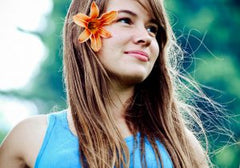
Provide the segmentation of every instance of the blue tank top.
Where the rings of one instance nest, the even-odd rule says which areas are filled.
[[[79,158],[78,143],[78,139],[70,130],[68,124],[66,111],[61,111],[63,112],[53,113],[48,115],[48,125],[42,145],[37,157],[34,168],[81,168],[81,164]],[[137,145],[134,151],[134,137],[132,136],[125,138],[125,141],[128,147],[130,154],[130,167],[128,168],[133,168],[133,164],[135,168],[141,168],[141,164],[140,145],[139,140],[140,142],[140,133],[138,133],[136,139]],[[154,152],[148,140],[145,141],[146,159],[148,168],[157,168],[157,162],[155,158]],[[163,145],[159,142],[157,142],[158,147],[163,161],[164,168],[173,168],[172,162],[166,150]]]

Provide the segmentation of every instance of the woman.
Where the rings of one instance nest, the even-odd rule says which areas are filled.
[[[177,95],[174,74],[169,60],[174,56],[173,51],[176,47],[172,32],[167,19],[162,0],[97,0],[95,4],[89,0],[73,0],[67,15],[64,30],[64,71],[69,108],[65,111],[48,115],[41,115],[23,121],[14,128],[2,144],[0,152],[0,167],[9,167],[13,168],[24,167],[88,167],[92,168],[149,167],[203,168],[208,167],[208,158],[195,136],[187,128],[180,112],[184,106],[187,112],[190,105],[183,106]]]

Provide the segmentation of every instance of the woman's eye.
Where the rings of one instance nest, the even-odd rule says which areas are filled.
[[[156,35],[158,31],[158,26],[156,25],[149,25],[151,26],[147,26],[147,28],[146,28],[148,32],[153,34]]]
[[[118,19],[117,22],[125,23],[126,24],[131,24],[132,22],[130,18],[120,18],[122,19]]]

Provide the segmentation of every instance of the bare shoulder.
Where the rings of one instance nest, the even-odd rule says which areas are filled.
[[[205,168],[209,168],[208,162],[207,160],[206,153],[202,146],[195,136],[190,130],[186,129],[184,130],[186,130],[186,134],[189,141],[190,145],[191,146],[193,150],[191,150],[195,152],[193,154],[197,159],[198,157],[198,159],[202,166],[200,167]]]
[[[7,136],[3,142],[0,147],[0,167],[9,167],[18,168],[27,166],[32,167],[33,167],[39,150],[42,144],[43,140],[47,127],[47,115],[40,115],[32,117],[31,117],[22,121],[13,128]]]

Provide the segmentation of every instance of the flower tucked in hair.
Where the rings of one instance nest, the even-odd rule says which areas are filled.
[[[85,30],[79,35],[78,39],[80,43],[82,43],[86,41],[90,38],[91,42],[91,47],[95,52],[99,51],[102,45],[101,38],[101,37],[106,38],[110,38],[111,36],[110,32],[103,28],[103,26],[111,24],[116,17],[117,16],[117,12],[116,11],[112,11],[108,12],[102,14],[100,18],[96,18],[99,16],[99,10],[95,2],[91,3],[90,16],[84,15],[86,14],[79,13],[73,16],[73,21],[78,25],[85,28]]]

